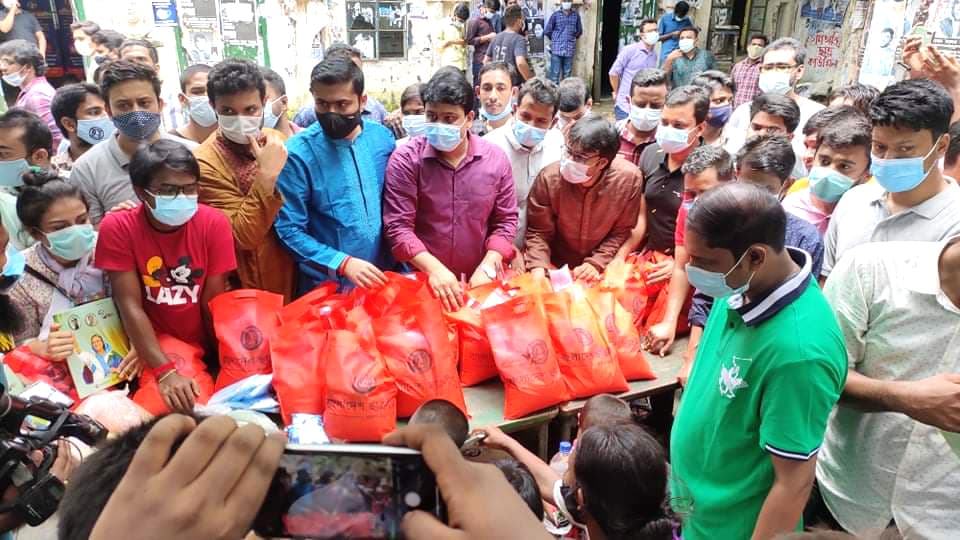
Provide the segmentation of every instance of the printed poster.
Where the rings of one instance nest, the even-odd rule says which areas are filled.
[[[844,19],[849,4],[849,0],[802,0],[800,15],[809,19],[840,24]]]
[[[118,384],[122,381],[117,372],[123,359],[130,349],[127,337],[124,332],[121,320],[112,299],[106,298],[55,314],[54,319],[62,328],[71,330],[74,334],[74,353],[66,360],[80,398],[84,398],[98,391]]]
[[[221,0],[220,4],[221,12],[221,30],[225,46],[257,47],[258,38],[256,12],[254,0]]]
[[[875,4],[859,76],[859,82],[871,85],[881,90],[896,80],[894,69],[898,59],[898,50],[901,39],[905,32],[905,27],[910,27],[905,15],[905,0],[878,0]]]

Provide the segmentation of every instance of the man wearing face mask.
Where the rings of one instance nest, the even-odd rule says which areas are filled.
[[[703,193],[689,212],[684,244],[691,260],[686,269],[690,285],[717,301],[706,326],[672,430],[671,451],[673,488],[687,491],[698,509],[684,520],[683,538],[693,540],[712,538],[771,538],[796,530],[813,483],[817,454],[823,441],[827,420],[843,389],[847,371],[847,359],[843,337],[831,309],[811,273],[811,258],[806,252],[785,246],[786,215],[775,196],[755,186],[732,182]]]
[[[550,61],[549,72],[550,79],[558,83],[571,75],[576,46],[576,42],[582,34],[583,30],[580,16],[578,12],[574,10],[572,0],[562,0],[560,4],[561,9],[553,12],[547,22],[543,32],[544,37],[549,38]]]
[[[49,169],[52,152],[52,136],[44,123],[35,114],[15,108],[0,116],[0,217],[15,249],[26,249],[36,241],[23,226],[17,215],[16,208],[19,194],[24,184],[23,175],[32,168]]]
[[[207,96],[207,87],[208,77],[211,67],[204,64],[197,64],[189,67],[181,73],[180,80],[181,93],[178,97],[182,108],[187,114],[188,122],[183,126],[170,130],[169,134],[200,144],[207,140],[217,128],[217,116]]]
[[[477,16],[470,19],[467,24],[465,36],[466,43],[474,48],[471,57],[472,81],[475,86],[479,83],[479,74],[483,64],[483,59],[490,44],[496,36],[496,30],[493,25],[492,21],[495,17],[499,17],[499,0],[485,0],[480,7]]]
[[[565,135],[576,122],[589,116],[593,105],[593,101],[586,83],[583,79],[576,77],[570,77],[561,82],[558,88],[560,100],[559,105],[557,129]]]
[[[65,150],[56,155],[51,162],[61,176],[69,178],[75,161],[95,145],[106,140],[113,135],[115,128],[105,110],[105,104],[97,87],[88,83],[78,83],[60,87],[56,92],[51,103],[51,112],[59,129],[65,136],[68,143]]]
[[[641,207],[642,177],[634,165],[617,157],[619,139],[615,127],[603,118],[593,117],[579,122],[569,131],[563,156],[559,162],[546,167],[537,178],[531,190],[528,205],[525,261],[528,271],[541,272],[566,265],[572,269],[574,278],[589,281],[597,281],[620,247],[630,236]]]
[[[429,276],[429,285],[448,311],[457,311],[463,304],[463,286],[467,279],[472,286],[488,283],[497,277],[496,267],[513,259],[518,216],[516,190],[510,162],[500,148],[470,133],[470,125],[473,121],[474,93],[463,75],[448,71],[435,74],[423,89],[422,97],[426,105],[427,127],[426,135],[413,140],[396,151],[388,166],[384,191],[383,229],[398,262],[408,262]]]
[[[710,93],[710,108],[703,136],[704,144],[720,147],[724,146],[726,142],[723,137],[723,128],[733,111],[732,102],[736,89],[734,82],[730,77],[721,71],[711,70],[702,73],[692,80],[691,85],[702,87]]]
[[[288,116],[289,106],[285,83],[280,74],[271,69],[261,66],[260,70],[266,84],[266,102],[264,106],[264,127],[276,130],[288,138],[301,131],[300,127],[290,121]]]
[[[769,42],[767,37],[761,34],[751,35],[747,49],[747,56],[742,60],[736,63],[731,70],[731,76],[735,83],[737,90],[734,97],[733,104],[734,109],[744,103],[748,102],[761,93],[758,84],[763,52]]]
[[[681,29],[678,49],[669,54],[663,65],[663,70],[670,75],[672,89],[687,85],[697,76],[703,72],[716,69],[717,64],[715,58],[711,52],[701,49],[697,45],[700,30],[696,27]]]
[[[101,30],[100,26],[95,22],[89,21],[78,21],[71,23],[70,28],[73,40],[73,47],[75,52],[83,58],[84,66],[87,77],[87,82],[93,83],[93,74],[97,66],[93,58],[96,53],[95,49],[95,45],[92,40],[92,36]]]
[[[494,130],[504,126],[509,122],[514,110],[514,101],[517,95],[518,87],[514,86],[513,81],[515,71],[511,66],[503,62],[491,62],[484,65],[479,72],[479,81],[476,85],[476,92],[480,100],[479,116],[480,120],[474,122],[473,133],[481,137]]]
[[[630,111],[628,103],[631,97],[632,87],[631,83],[640,71],[649,68],[657,68],[657,59],[654,49],[659,40],[659,34],[657,30],[657,21],[653,19],[644,19],[639,26],[639,40],[621,49],[608,74],[615,102],[614,115],[618,122],[629,117]]]
[[[62,137],[50,110],[50,103],[55,92],[45,76],[47,66],[44,56],[36,46],[24,40],[18,39],[0,44],[0,70],[2,70],[4,82],[19,89],[15,106],[37,114],[47,125],[53,135],[54,148],[58,147]]]
[[[685,28],[690,28],[694,26],[688,15],[690,7],[686,1],[682,0],[677,2],[672,10],[668,8],[664,14],[660,18],[658,24],[659,39],[661,43],[660,60],[660,66],[664,65],[669,54],[678,48],[679,44],[680,31]]]
[[[101,82],[101,92],[106,106],[106,110],[118,132],[107,138],[105,142],[92,147],[75,162],[70,181],[81,189],[89,205],[91,223],[98,225],[106,212],[124,202],[138,200],[137,195],[130,182],[128,167],[132,155],[142,145],[163,138],[179,140],[160,131],[162,103],[160,96],[160,82],[154,70],[144,64],[122,60],[114,61],[104,69]]]
[[[950,144],[949,127],[955,106],[948,93],[937,82],[922,79],[902,81],[886,88],[871,106],[872,140],[871,171],[878,182],[860,185],[847,192],[834,209],[825,238],[826,253],[823,274],[827,275],[850,248],[863,243],[904,240],[917,241],[939,241],[960,233],[960,190],[956,183],[945,179],[937,163]]]
[[[519,104],[514,118],[509,124],[486,135],[483,139],[496,145],[504,151],[511,163],[511,167],[516,187],[519,225],[515,246],[519,249],[523,249],[527,220],[527,201],[531,186],[544,167],[560,160],[560,154],[564,138],[558,130],[551,129],[556,122],[556,115],[559,98],[557,87],[553,82],[539,76],[526,82],[521,88],[519,95]]]
[[[289,156],[276,184],[285,200],[274,225],[278,237],[297,263],[299,271],[297,294],[301,296],[323,282],[334,281],[340,285],[374,288],[387,282],[381,268],[389,268],[392,264],[383,239],[382,201],[385,169],[396,142],[387,128],[361,116],[367,97],[364,92],[364,73],[348,58],[339,56],[325,59],[312,70],[310,91],[314,99],[318,122],[287,141]]]
[[[258,289],[283,295],[287,303],[293,298],[295,286],[295,266],[288,251],[280,244],[273,225],[284,201],[275,185],[287,158],[283,135],[271,129],[263,128],[266,108],[266,86],[259,67],[249,60],[228,59],[216,65],[210,72],[204,93],[217,114],[219,130],[193,151],[200,168],[200,202],[222,211],[232,225],[238,267],[236,276],[231,276],[233,288]]]
[[[640,164],[640,157],[648,146],[654,143],[657,128],[660,124],[661,114],[668,92],[666,74],[661,70],[654,68],[648,68],[640,71],[635,75],[631,84],[629,117],[617,123],[617,127],[620,134],[620,143],[618,155],[636,165]]]

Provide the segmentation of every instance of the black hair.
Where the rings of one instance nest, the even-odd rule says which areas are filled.
[[[948,167],[954,167],[957,163],[960,156],[960,121],[959,121],[952,124],[949,130],[950,140],[944,159],[944,164]]]
[[[419,83],[415,83],[405,88],[400,97],[400,104],[401,108],[407,103],[415,99],[421,101],[423,101],[421,96],[423,84]]]
[[[17,215],[23,225],[29,229],[36,230],[41,229],[43,217],[53,204],[62,199],[80,199],[88,208],[88,203],[77,186],[60,177],[55,170],[32,169],[23,174],[24,185],[21,189],[16,203]]]
[[[0,332],[9,335],[17,334],[23,330],[24,322],[23,314],[17,305],[8,294],[0,294]]]
[[[688,27],[680,29],[678,35],[680,35],[685,32],[693,32],[695,35],[695,37],[699,37],[700,30],[699,27],[693,26],[689,27]]]
[[[716,169],[719,181],[725,181],[729,180],[733,177],[734,171],[732,160],[730,155],[727,151],[720,147],[709,145],[701,145],[693,150],[682,165],[681,170],[682,174],[699,174],[712,167]]]
[[[354,62],[344,55],[334,56],[328,56],[326,59],[317,64],[313,69],[311,73],[311,88],[315,85],[334,85],[352,82],[354,92],[358,97],[363,95],[364,89],[364,75],[362,71]]]
[[[799,125],[800,119],[800,110],[795,100],[781,94],[773,93],[768,92],[755,97],[750,106],[750,119],[752,120],[755,116],[761,112],[781,118],[785,126],[787,133],[793,133]]]
[[[736,158],[737,168],[741,170],[748,170],[773,174],[784,183],[789,178],[796,163],[796,155],[790,142],[785,135],[777,134],[759,134],[747,139],[744,145],[738,152]]]
[[[484,64],[480,69],[476,83],[478,87],[485,74],[494,71],[501,71],[505,73],[509,76],[512,86],[512,82],[517,74],[515,68],[511,65],[504,62],[497,61]]]
[[[126,38],[123,34],[111,29],[102,29],[91,36],[91,41],[97,45],[103,45],[112,51],[117,51]]]
[[[36,151],[42,149],[46,150],[51,157],[53,156],[53,139],[51,131],[45,122],[36,114],[19,107],[15,107],[0,116],[0,129],[23,128],[22,140],[28,157]]]
[[[536,481],[527,466],[513,459],[501,459],[492,463],[503,473],[507,480],[534,514],[538,520],[543,520],[545,513],[542,501]]]
[[[578,424],[581,431],[597,425],[615,425],[637,423],[636,419],[628,403],[610,394],[599,394],[586,400],[579,414]]]
[[[26,40],[20,39],[14,39],[0,44],[0,56],[12,56],[15,63],[24,66],[29,66],[33,68],[37,76],[41,76],[45,74],[47,68],[44,53],[40,51],[36,45]]]
[[[578,77],[569,77],[561,81],[558,86],[559,100],[559,111],[567,113],[573,112],[585,106],[590,98],[589,90],[585,81]]]
[[[808,136],[821,130],[826,126],[851,116],[863,116],[863,114],[853,107],[848,105],[843,106],[829,107],[820,110],[811,116],[803,127],[802,132],[804,136]]]
[[[484,0],[484,7],[495,12],[499,12],[501,7],[499,0]]]
[[[658,25],[658,21],[656,19],[650,18],[644,18],[637,27],[638,28],[642,31],[642,28],[646,25],[651,24]]]
[[[142,39],[127,39],[122,43],[118,49],[118,53],[122,55],[123,50],[132,47],[142,47],[148,50],[150,57],[154,64],[159,63],[159,56],[156,47],[149,41]]]
[[[57,89],[50,103],[50,110],[58,129],[66,138],[66,131],[63,126],[62,119],[66,117],[77,121],[78,110],[90,94],[101,98],[100,90],[94,85],[86,82],[64,85]]]
[[[687,215],[686,228],[701,236],[709,248],[728,250],[736,260],[743,256],[750,246],[756,244],[765,244],[778,253],[783,251],[785,244],[786,214],[778,198],[763,188],[749,183],[735,182],[724,184],[703,193]]]
[[[853,83],[842,87],[834,91],[829,98],[829,102],[839,98],[847,99],[852,101],[852,106],[864,114],[869,114],[870,107],[874,100],[880,95],[880,91],[876,88],[869,85],[857,83]]]
[[[752,40],[759,39],[764,42],[764,48],[770,43],[769,39],[766,35],[759,33],[755,33],[750,35],[747,43],[749,44]]]
[[[720,88],[725,88],[736,94],[736,83],[731,77],[722,71],[714,70],[709,70],[701,73],[694,78],[690,84],[694,86],[698,86],[707,90],[711,96],[713,92]]]
[[[276,71],[266,67],[261,66],[260,69],[261,75],[266,85],[268,85],[274,89],[277,93],[278,97],[286,95],[286,86],[283,77]]]
[[[674,12],[676,16],[681,17],[685,17],[688,13],[690,8],[689,4],[685,1],[681,0],[675,4],[674,8]]]
[[[362,60],[363,54],[360,50],[345,43],[341,42],[337,42],[330,45],[327,49],[325,59],[329,59],[338,56],[347,58],[353,60]]]
[[[631,83],[630,95],[632,96],[634,92],[637,88],[644,88],[656,86],[668,86],[667,75],[663,70],[656,68],[643,68],[636,73]]]
[[[258,64],[251,61],[235,58],[229,58],[217,64],[212,68],[208,76],[207,89],[207,96],[211,103],[215,103],[216,98],[234,95],[243,92],[256,90],[262,102],[266,94],[266,86]]]
[[[825,126],[817,133],[817,149],[822,145],[835,149],[855,147],[863,147],[869,157],[872,143],[872,127],[869,121],[865,116],[858,114],[854,116],[846,117]]]
[[[454,16],[460,19],[465,20],[469,19],[470,15],[470,11],[468,5],[462,2],[457,4],[454,8],[453,12]]]
[[[664,107],[671,107],[670,108],[682,106],[692,103],[694,107],[694,112],[695,120],[697,124],[703,123],[706,119],[709,112],[710,102],[710,96],[704,88],[695,86],[688,85],[675,88],[668,93]]]
[[[765,48],[764,54],[774,51],[781,50],[793,50],[795,62],[799,67],[805,63],[806,55],[806,49],[797,39],[789,37],[784,37],[776,40]]]
[[[668,465],[664,449],[650,434],[638,425],[599,425],[587,429],[579,436],[573,466],[577,485],[582,490],[585,509],[599,526],[608,540],[623,540],[640,538],[652,540],[669,540],[673,537],[674,521],[665,506],[668,492]]]
[[[106,70],[114,61],[112,60],[108,60],[98,65],[94,71],[93,78],[93,83],[99,87],[102,80],[103,74]]]
[[[147,190],[153,179],[160,171],[165,169],[190,174],[199,180],[200,174],[197,160],[186,146],[173,140],[161,139],[149,144],[142,145],[134,154],[129,164],[129,172],[132,185]]]
[[[188,81],[195,75],[201,73],[208,73],[212,70],[211,66],[204,64],[194,64],[185,69],[180,75],[179,81],[181,92],[186,93]]]
[[[560,100],[558,86],[552,81],[543,77],[533,77],[525,82],[520,88],[518,96],[518,106],[523,100],[525,96],[530,95],[535,103],[549,105],[552,109],[552,114],[556,114]]]
[[[421,404],[410,419],[409,424],[432,424],[440,426],[458,448],[462,447],[468,436],[469,432],[468,420],[463,412],[450,402],[442,399],[434,399]]]
[[[150,67],[140,63],[127,60],[118,60],[109,63],[102,73],[100,85],[101,93],[104,100],[109,104],[109,95],[112,88],[120,84],[130,81],[143,81],[151,84],[158,100],[161,92],[161,83],[156,72]]]
[[[872,103],[870,109],[871,122],[874,127],[879,126],[912,129],[916,131],[925,130],[931,131],[934,142],[948,131],[954,111],[954,104],[949,94],[940,84],[926,79],[912,79],[896,83],[886,88]]]
[[[82,31],[89,36],[91,36],[96,33],[100,31],[101,29],[98,23],[91,21],[77,21],[70,24],[70,28],[71,32],[78,30]]]
[[[521,8],[518,4],[506,7],[502,20],[505,27],[512,27],[516,22],[525,20]]]
[[[579,147],[584,152],[596,151],[603,158],[611,162],[617,156],[620,141],[618,132],[615,126],[601,116],[597,115],[584,118],[574,124],[568,135],[568,144]]]
[[[424,103],[440,103],[460,106],[466,114],[474,109],[475,93],[463,74],[458,69],[456,73],[451,72],[435,73],[422,89],[422,99]]]

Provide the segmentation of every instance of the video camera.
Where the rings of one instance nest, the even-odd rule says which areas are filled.
[[[11,502],[0,504],[0,513],[14,512],[32,526],[40,525],[55,512],[65,491],[65,484],[50,472],[57,456],[56,440],[67,437],[74,437],[89,445],[93,445],[103,440],[108,432],[101,424],[85,416],[72,413],[68,408],[43,398],[33,397],[28,400],[7,394],[5,387],[0,384],[0,496],[11,484],[17,487],[17,497]],[[30,417],[31,422],[25,422]]]

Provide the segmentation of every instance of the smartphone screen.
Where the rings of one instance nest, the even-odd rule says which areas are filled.
[[[388,539],[401,538],[400,523],[405,513],[417,509],[441,517],[439,495],[434,477],[417,451],[374,445],[328,445],[309,447],[288,445],[254,526],[256,533],[265,537],[304,538],[347,538]]]

